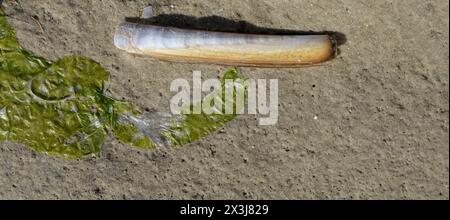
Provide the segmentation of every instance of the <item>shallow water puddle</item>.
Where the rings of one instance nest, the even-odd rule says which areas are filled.
[[[144,113],[131,103],[118,101],[108,96],[106,85],[110,77],[108,72],[96,62],[86,57],[74,56],[66,57],[54,62],[33,55],[21,47],[16,37],[14,30],[9,24],[0,7],[0,141],[8,140],[25,144],[37,151],[69,158],[79,158],[86,155],[98,155],[108,134],[113,134],[119,140],[137,147],[150,149],[160,146],[178,146],[187,144],[206,136],[221,127],[227,122],[234,119],[236,115],[182,115],[176,116],[160,113]],[[225,74],[224,79],[237,79],[241,77],[236,70],[231,70]]]

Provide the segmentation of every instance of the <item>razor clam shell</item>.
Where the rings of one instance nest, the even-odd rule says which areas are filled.
[[[116,32],[114,42],[116,47],[131,53],[145,55],[163,60],[196,63],[206,63],[239,66],[272,67],[294,67],[298,66],[318,64],[334,58],[336,49],[335,41],[329,35],[267,35],[245,34],[179,29],[180,28],[165,27],[125,22],[118,27]]]

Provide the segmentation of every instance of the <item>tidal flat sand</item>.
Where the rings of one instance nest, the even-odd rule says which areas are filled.
[[[193,26],[226,27],[239,31],[257,27],[310,31],[337,31],[345,34],[347,39],[338,58],[325,65],[310,68],[282,69],[238,68],[248,78],[279,79],[279,123],[273,126],[260,126],[256,116],[241,115],[218,132],[182,148],[163,148],[151,151],[137,149],[111,138],[105,143],[102,154],[97,158],[88,157],[78,160],[67,160],[36,153],[22,144],[7,142],[0,143],[0,199],[449,199],[449,3],[445,0],[426,1],[414,0],[406,1],[388,0],[368,1],[346,0],[335,1],[319,0],[134,0],[88,0],[84,1],[64,0],[20,0],[21,8],[12,12],[8,19],[14,27],[23,46],[37,55],[54,60],[73,54],[90,57],[98,62],[111,73],[111,89],[115,98],[128,100],[151,110],[167,112],[172,94],[169,89],[171,81],[178,78],[192,79],[192,70],[200,70],[206,78],[219,77],[229,67],[164,62],[125,53],[113,47],[113,37],[116,26],[127,17],[139,17],[147,3],[153,4],[156,15],[168,15],[168,22],[175,24],[186,22]]]

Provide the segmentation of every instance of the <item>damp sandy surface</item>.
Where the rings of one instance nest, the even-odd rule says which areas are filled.
[[[121,143],[111,138],[105,143],[101,157],[71,161],[39,154],[20,144],[0,143],[0,199],[282,199],[449,199],[449,92],[448,1],[402,1],[388,0],[370,1],[282,0],[278,1],[260,0],[174,0],[158,1],[88,0],[84,1],[64,0],[20,0],[23,10],[14,11],[9,20],[16,30],[23,46],[38,55],[54,60],[73,54],[87,56],[101,63],[112,75],[111,88],[116,98],[132,101],[145,108],[165,112],[169,111],[169,101],[173,94],[169,90],[170,81],[179,78],[191,79],[193,70],[201,70],[205,78],[218,77],[229,68],[219,66],[163,62],[128,54],[116,49],[112,42],[115,27],[127,17],[138,17],[146,3],[153,3],[156,15],[170,14],[165,18],[174,23],[188,22],[197,27],[205,26],[211,29],[218,25],[240,30],[252,28],[251,24],[261,27],[298,30],[339,31],[347,35],[347,43],[341,46],[340,57],[324,66],[295,69],[274,69],[240,68],[242,75],[251,78],[279,79],[280,107],[279,123],[274,126],[259,126],[257,116],[241,116],[213,135],[182,148],[163,148],[152,151],[140,150]]]

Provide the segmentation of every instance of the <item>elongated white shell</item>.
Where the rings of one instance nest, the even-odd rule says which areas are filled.
[[[146,55],[164,60],[219,64],[239,66],[278,67],[291,67],[316,64],[326,61],[333,58],[335,53],[335,45],[331,37],[327,35],[288,35],[284,36],[274,35],[264,35],[244,34],[217,32],[190,30],[176,28],[147,25],[125,22],[120,25],[117,30],[115,36],[115,46],[131,53]]]

